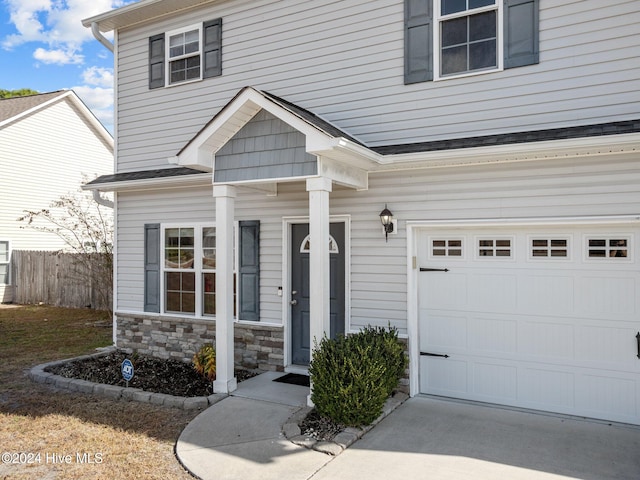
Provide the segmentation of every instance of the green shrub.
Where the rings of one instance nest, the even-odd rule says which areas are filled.
[[[192,361],[194,369],[207,380],[212,381],[216,379],[216,351],[212,344],[204,344],[193,357]]]
[[[351,426],[369,425],[381,414],[385,402],[404,373],[407,363],[403,345],[398,342],[397,329],[367,327],[358,333],[347,336],[340,336],[334,340],[323,338],[319,345],[315,342],[313,356],[309,367],[309,371],[313,387],[311,398],[319,414],[330,418],[336,422]]]

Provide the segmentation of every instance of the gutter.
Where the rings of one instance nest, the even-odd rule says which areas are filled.
[[[96,22],[92,22],[91,25],[91,29],[92,33],[97,40],[113,53],[114,51],[114,45],[105,37],[102,34],[99,30],[99,24]]]

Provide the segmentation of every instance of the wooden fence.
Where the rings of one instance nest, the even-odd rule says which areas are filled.
[[[11,256],[11,276],[14,287],[14,302],[21,304],[35,304],[40,303],[58,306],[77,308],[85,307],[108,310],[112,309],[112,265],[111,256],[106,254],[77,254],[40,251],[26,251],[14,250]]]

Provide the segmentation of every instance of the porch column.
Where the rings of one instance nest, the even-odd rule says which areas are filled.
[[[332,181],[325,177],[307,179],[307,189],[309,193],[310,267],[310,344],[313,349],[314,339],[319,343],[325,334],[330,336],[330,264],[329,241],[330,235],[329,194],[332,190]]]
[[[233,244],[234,206],[236,194],[235,187],[225,185],[213,186],[213,195],[215,199],[216,219],[216,343],[216,379],[214,383],[214,392],[219,393],[229,393],[237,389],[237,381],[234,375],[234,328],[233,271]]]

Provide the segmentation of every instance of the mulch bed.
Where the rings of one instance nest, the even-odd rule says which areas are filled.
[[[196,372],[191,364],[171,359],[160,359],[149,356],[116,351],[102,356],[98,356],[47,367],[45,371],[68,378],[81,379],[96,383],[120,386],[127,386],[121,372],[121,365],[124,359],[128,358],[134,364],[134,376],[129,382],[129,387],[142,389],[146,391],[186,397],[207,396],[212,394],[212,384]],[[246,370],[238,369],[235,374],[238,382],[253,377],[256,373]]]

